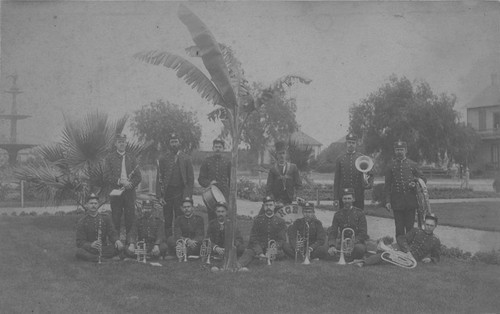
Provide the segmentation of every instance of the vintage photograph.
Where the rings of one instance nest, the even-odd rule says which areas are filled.
[[[494,1],[98,1],[1,0],[0,5],[0,249],[0,313],[498,313],[500,304],[500,185],[500,2]]]

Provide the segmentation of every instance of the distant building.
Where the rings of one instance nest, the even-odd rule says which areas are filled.
[[[467,123],[477,131],[481,138],[481,144],[479,149],[476,154],[473,166],[475,168],[481,168],[485,170],[500,169],[500,87],[497,74],[491,74],[491,85],[486,88],[472,99],[466,106],[467,112]]]
[[[318,141],[312,137],[302,131],[298,130],[290,136],[290,140],[298,144],[298,146],[302,148],[309,147],[313,148],[313,155],[315,159],[321,151],[322,144]],[[274,149],[274,143],[270,143],[267,148],[264,152],[261,164],[270,164],[271,162],[270,150]]]

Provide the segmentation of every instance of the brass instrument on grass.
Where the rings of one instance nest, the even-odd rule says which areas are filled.
[[[310,263],[310,259],[309,240],[309,233],[310,227],[308,222],[306,220],[305,225],[305,239],[306,244],[304,248],[305,252],[305,256],[304,260],[302,264],[305,265],[309,265]]]
[[[189,239],[181,239],[183,238],[176,240],[176,255],[179,260],[179,262],[183,262],[181,261],[187,262],[187,240]]]
[[[202,241],[202,242],[200,250],[200,255],[202,258],[206,258],[206,264],[211,264],[210,262],[210,258],[212,250],[211,240],[208,238],[207,238]]]
[[[369,176],[367,173],[373,169],[374,163],[373,159],[367,156],[363,155],[358,157],[355,161],[355,168],[359,171],[363,173],[364,185],[364,187],[368,189],[372,187],[372,183],[369,182]]]
[[[339,260],[338,265],[346,265],[345,256],[343,255],[350,255],[352,252],[354,248],[355,240],[355,233],[353,229],[351,228],[345,228],[342,230],[341,237],[340,256]],[[349,230],[352,234],[351,238],[346,238],[345,236],[345,232]]]
[[[267,261],[267,265],[271,265],[273,260],[276,258],[277,252],[277,245],[275,240],[269,240],[266,252]]]
[[[298,255],[299,253],[303,254],[303,252],[305,241],[304,237],[302,237],[301,238],[300,233],[297,229],[296,239],[295,250],[295,263],[297,263]]]
[[[147,248],[145,239],[142,241],[138,241],[136,245],[136,248],[134,252],[135,253],[137,257],[137,261],[140,262],[147,263],[146,259],[147,257]]]
[[[99,213],[98,224],[98,229],[97,240],[99,244],[98,253],[98,264],[101,264],[102,262],[102,218]]]
[[[397,251],[388,246],[381,242],[378,247],[384,251],[381,255],[382,260],[407,269],[411,269],[416,267],[417,263],[415,259],[409,254],[401,251]]]

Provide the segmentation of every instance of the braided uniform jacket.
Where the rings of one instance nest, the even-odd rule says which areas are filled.
[[[144,215],[137,220],[133,228],[133,238],[136,242],[145,240],[148,245],[159,245],[166,240],[164,233],[164,221],[161,219],[152,215],[148,217]]]
[[[404,235],[397,237],[397,242],[402,251],[407,252],[411,252],[414,257],[417,261],[421,261],[424,257],[430,257],[433,262],[438,262],[440,259],[440,254],[441,244],[439,239],[433,234],[428,234],[424,231],[415,227],[411,231]]]
[[[200,170],[198,181],[201,186],[205,188],[209,186],[211,181],[216,180],[217,182],[215,185],[219,188],[227,199],[229,192],[230,179],[231,167],[231,162],[226,158],[220,155],[214,155],[205,159],[202,164]]]
[[[177,239],[184,238],[188,238],[195,241],[203,241],[205,233],[204,224],[203,218],[197,215],[193,215],[187,219],[185,216],[180,216],[176,218],[175,222],[174,235],[174,239],[179,240]]]
[[[258,252],[265,248],[267,248],[269,240],[275,240],[278,248],[281,248],[286,240],[286,224],[284,220],[280,218],[275,215],[270,218],[265,215],[260,215],[255,218],[251,231],[248,248],[253,249]],[[260,249],[258,247],[259,245]]]
[[[314,218],[309,221],[309,247],[312,247],[314,249],[324,245],[326,241],[326,233],[320,220]],[[295,248],[296,246],[297,234],[297,230],[300,237],[306,238],[306,221],[304,217],[299,219],[295,220],[293,224],[288,228],[288,235],[290,244]],[[306,245],[305,241],[303,245]]]
[[[353,207],[348,210],[343,209],[336,212],[333,218],[332,225],[328,231],[328,242],[329,246],[335,246],[337,238],[340,239],[342,235],[342,231],[346,228],[350,228],[354,230],[355,234],[355,243],[363,243],[369,238],[367,234],[367,223],[366,218],[364,213],[360,208]],[[344,236],[352,236],[346,232]]]
[[[118,181],[121,177],[122,161],[122,156],[115,151],[108,154],[105,159],[104,172],[104,178],[113,189],[115,189],[122,187],[118,185]],[[142,179],[140,169],[136,168],[137,164],[136,158],[128,153],[125,153],[125,165],[127,176],[130,176],[130,180],[133,186],[132,191],[135,191],[135,189],[140,183]]]
[[[213,247],[217,246],[223,248],[224,248],[225,236],[226,227],[226,223],[220,224],[217,219],[214,219],[209,222],[207,230],[207,236],[210,240]],[[236,228],[235,233],[234,243],[236,247],[243,245],[243,238],[239,230]]]
[[[101,219],[101,237],[103,244],[110,243],[115,243],[118,239],[117,234],[112,223],[111,217],[106,214],[99,213],[94,217],[87,214],[78,221],[76,229],[76,244],[77,248],[83,248],[88,251],[92,249],[90,244],[98,239],[98,234],[99,222]]]
[[[385,176],[385,188],[386,202],[391,204],[394,210],[399,210],[405,203],[417,209],[418,205],[416,195],[416,190],[410,186],[410,182],[414,182],[415,178],[420,178],[426,182],[426,178],[418,168],[415,162],[406,158],[402,160],[398,159],[393,159],[389,166]]]
[[[363,154],[356,151],[352,153],[347,152],[339,157],[336,162],[334,182],[334,200],[338,200],[342,199],[342,190],[346,188],[353,188],[355,193],[355,199],[361,198],[364,199],[364,182],[363,173],[357,170],[355,166],[355,160]]]

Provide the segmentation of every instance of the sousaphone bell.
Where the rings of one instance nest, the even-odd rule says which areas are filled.
[[[355,166],[357,170],[363,173],[363,176],[365,188],[371,188],[371,184],[372,185],[369,181],[369,177],[368,172],[369,172],[373,169],[374,163],[373,159],[367,156],[363,155],[358,157],[355,161]]]

